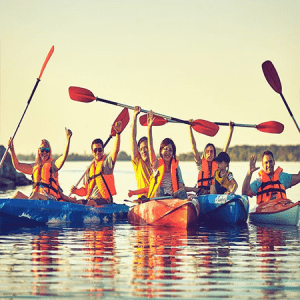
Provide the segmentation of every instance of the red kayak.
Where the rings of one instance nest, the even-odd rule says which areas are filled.
[[[199,212],[199,204],[197,200],[193,199],[188,199],[184,200],[178,199],[164,199],[162,200],[151,200],[147,202],[137,205],[131,208],[128,214],[128,218],[130,223],[136,225],[144,225],[146,224],[158,226],[168,226],[186,228],[191,226],[197,223]]]

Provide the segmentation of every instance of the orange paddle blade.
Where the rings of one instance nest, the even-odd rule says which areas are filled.
[[[278,134],[282,133],[284,129],[284,125],[282,123],[275,121],[269,121],[267,122],[261,123],[256,126],[256,128],[260,131],[268,133],[274,133]]]
[[[262,65],[262,69],[265,77],[270,86],[272,87],[274,91],[280,94],[282,93],[282,88],[280,80],[277,72],[274,66],[271,61],[265,61]]]
[[[212,137],[216,135],[219,129],[219,126],[216,124],[209,121],[198,119],[194,121],[191,123],[193,129],[199,133],[201,133]]]
[[[122,125],[121,132],[119,133],[123,132],[123,131],[127,125],[129,121],[129,115],[128,108],[124,108],[114,122],[111,130],[111,136],[115,136],[116,134],[116,132],[113,126],[114,126],[116,122],[121,121],[122,121]]]
[[[44,71],[44,70],[46,66],[54,51],[54,46],[52,46],[45,60],[39,75],[38,79],[40,80]]]
[[[168,121],[168,120],[162,117],[154,115],[155,118],[153,122],[153,126],[161,126],[167,123]],[[139,118],[139,120],[140,124],[143,126],[147,126],[147,114],[143,115]]]
[[[84,88],[71,86],[70,88],[69,86],[69,94],[71,99],[77,101],[87,103],[94,101],[96,98],[93,93],[89,90]]]

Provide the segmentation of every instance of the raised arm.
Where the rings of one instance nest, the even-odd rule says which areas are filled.
[[[137,131],[137,117],[141,110],[142,109],[138,106],[136,106],[134,110],[132,127],[131,138],[131,158],[133,162],[139,155],[140,155],[136,139]]]
[[[195,138],[194,138],[192,126],[190,124],[189,129],[190,138],[192,146],[192,150],[196,163],[200,162],[201,159],[199,153],[197,149]],[[192,118],[191,120],[188,121],[193,122]]]
[[[25,163],[21,163],[19,162],[15,152],[12,138],[10,138],[8,145],[9,149],[11,153],[12,161],[15,169],[23,173],[28,175],[32,175],[32,165],[30,164]]]
[[[116,136],[114,146],[110,154],[111,158],[112,156],[112,160],[113,164],[115,164],[120,148],[120,134],[122,127],[122,121],[118,121],[117,123],[116,121],[114,128],[116,132]]]
[[[156,157],[153,145],[152,127],[153,122],[155,118],[154,118],[152,109],[150,110],[147,115],[148,131],[148,146],[150,157],[150,161],[152,165],[155,162],[156,158]]]
[[[56,165],[57,170],[60,170],[64,164],[67,158],[69,151],[70,144],[70,140],[72,135],[72,131],[69,129],[65,128],[66,135],[67,139],[67,143],[63,154],[58,158],[57,158],[55,162],[55,167]]]
[[[299,170],[298,174],[292,174],[291,185],[291,187],[299,183],[300,181],[300,172]]]
[[[223,150],[223,152],[227,152],[228,149],[230,144],[234,128],[234,123],[230,121],[229,124],[229,134],[224,147]]]
[[[254,172],[259,169],[259,168],[255,166],[256,164],[256,156],[252,155],[250,158],[250,164],[249,171],[248,171],[243,183],[242,190],[242,195],[246,195],[251,197],[254,196],[254,195],[250,186],[250,183],[253,172]]]

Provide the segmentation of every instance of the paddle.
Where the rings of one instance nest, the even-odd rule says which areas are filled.
[[[115,123],[119,121],[122,121],[122,125],[120,133],[124,132],[123,131],[126,127],[129,121],[129,113],[127,108],[124,108],[115,120],[112,125],[111,132],[108,138],[105,142],[103,146],[104,149],[106,145],[107,145],[111,138],[116,135],[116,132],[114,128]],[[87,173],[94,162],[94,159],[89,166],[76,184],[75,186],[76,188]],[[72,195],[70,192],[69,197]]]
[[[282,93],[282,88],[280,79],[276,70],[274,66],[271,61],[265,61],[262,65],[262,69],[265,77],[270,86],[272,87],[274,91],[278,93],[281,97],[286,107],[296,126],[300,134],[300,129],[288,105]]]
[[[144,196],[143,196],[139,198],[134,200],[130,200],[124,199],[124,201],[133,203],[137,203],[141,204],[152,200],[165,200],[174,198],[174,196],[165,196],[149,198]]]
[[[268,133],[282,133],[284,129],[284,125],[276,121],[267,121],[269,122],[264,122],[257,125],[233,123],[234,126],[242,127],[255,128],[260,131]],[[159,116],[155,116],[155,118],[153,124],[155,126],[161,126],[167,123],[168,122],[175,122],[163,118]],[[139,119],[141,125],[143,126],[147,126],[147,115],[142,115]],[[229,123],[217,122],[213,123],[219,126],[229,126]],[[197,120],[193,122],[204,121],[202,120]]]
[[[94,100],[114,105],[128,108],[134,110],[134,107],[116,102],[96,97],[94,95],[90,90],[83,88],[71,86],[69,89],[69,94],[71,99],[77,101],[87,103],[94,101]],[[219,126],[211,122],[203,120],[195,120],[192,125],[195,131],[210,136],[215,136],[219,129]],[[176,118],[157,113],[154,113],[154,115],[159,116],[168,120],[180,123],[189,124],[191,122]],[[142,112],[147,113],[150,111],[141,108]]]
[[[54,46],[52,46],[45,60],[40,72],[39,77],[38,77],[32,92],[30,96],[25,109],[23,113],[15,131],[12,137],[12,141],[13,140],[17,132],[22,121],[30,103],[33,96],[38,85],[40,81],[45,68],[54,51]],[[7,155],[9,147],[8,146],[5,152],[6,153],[4,153],[0,163],[0,168],[1,168]]]

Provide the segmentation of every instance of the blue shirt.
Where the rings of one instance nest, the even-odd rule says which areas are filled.
[[[286,172],[281,172],[279,175],[279,180],[282,185],[287,189],[291,187],[291,184],[292,174],[284,173]],[[261,186],[262,182],[260,177],[256,179],[250,184],[250,187],[254,195],[257,195],[259,187]]]

